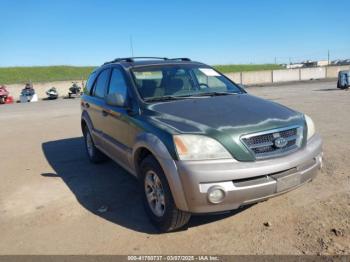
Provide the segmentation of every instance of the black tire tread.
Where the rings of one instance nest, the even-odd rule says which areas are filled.
[[[170,226],[169,231],[177,230],[178,229],[182,227],[186,224],[187,224],[191,216],[189,213],[182,211],[178,209],[173,211],[173,220]]]

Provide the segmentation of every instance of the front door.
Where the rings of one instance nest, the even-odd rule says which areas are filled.
[[[125,164],[128,168],[130,164],[129,159],[131,155],[132,151],[132,146],[134,142],[135,137],[137,133],[137,128],[132,122],[132,117],[128,113],[127,109],[122,107],[112,106],[105,104],[105,114],[103,128],[103,132],[108,144],[106,148],[109,154],[113,156],[119,163],[125,166]],[[127,100],[128,94],[128,90],[124,75],[122,71],[118,68],[113,68],[112,71],[108,89],[106,94],[118,93],[121,95]]]

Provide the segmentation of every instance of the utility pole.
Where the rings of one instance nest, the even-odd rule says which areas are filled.
[[[132,58],[134,55],[133,44],[133,40],[131,34],[130,36],[130,44],[131,54]]]
[[[277,64],[277,57],[274,58],[274,63]]]
[[[328,65],[330,65],[330,50],[328,48]]]

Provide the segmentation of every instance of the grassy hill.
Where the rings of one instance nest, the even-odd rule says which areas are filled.
[[[35,82],[49,82],[54,81],[75,80],[79,80],[86,79],[95,67],[85,67],[63,66],[44,66],[42,67],[0,67],[0,84],[4,84],[23,83],[30,81]],[[218,70],[224,73],[233,72],[254,71],[267,70],[278,69],[282,68],[278,65],[270,64],[251,64],[247,65],[219,65],[213,66]]]
[[[23,83],[30,81],[35,82],[47,82],[56,81],[73,80],[77,80],[86,79],[95,67],[84,67],[62,66],[49,66],[45,67],[4,67],[0,68],[0,84],[4,84]]]
[[[223,73],[237,72],[254,71],[272,70],[283,69],[283,67],[279,65],[273,64],[233,64],[231,65],[215,65],[214,68]]]

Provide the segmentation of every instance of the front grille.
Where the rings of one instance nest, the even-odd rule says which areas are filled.
[[[254,134],[245,135],[241,139],[247,147],[254,155],[256,159],[260,159],[279,156],[289,153],[298,149],[301,145],[303,133],[302,131],[302,127],[296,126],[284,128],[271,130]]]

